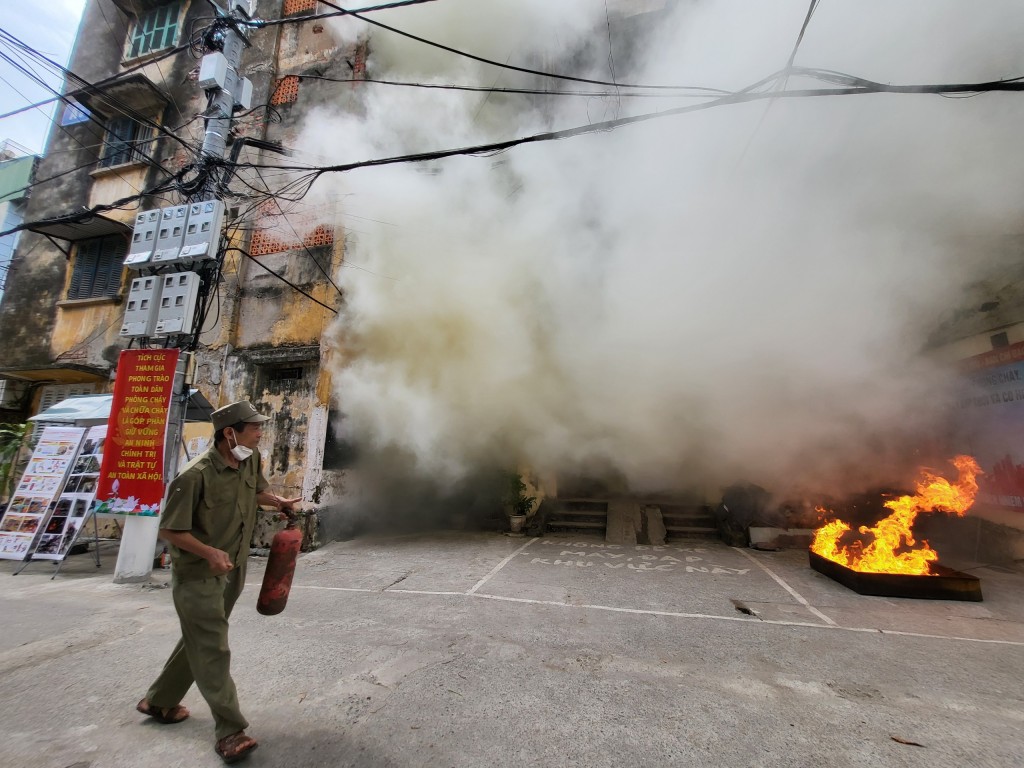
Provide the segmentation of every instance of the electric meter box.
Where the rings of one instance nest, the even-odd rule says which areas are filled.
[[[152,260],[153,264],[166,264],[178,261],[184,237],[189,205],[180,205],[161,209],[161,216]]]
[[[223,225],[225,206],[219,199],[190,204],[182,249],[179,256],[182,261],[211,259],[216,256],[218,243]]]
[[[241,77],[238,82],[237,90],[234,95],[234,101],[236,109],[248,110],[252,107],[253,87],[252,81],[245,77]]]
[[[162,278],[157,276],[142,276],[132,281],[127,299],[126,308],[121,329],[119,335],[123,337],[147,337],[153,335],[157,319]]]
[[[155,337],[189,333],[197,302],[200,283],[199,274],[192,272],[180,272],[161,276],[160,297],[154,332]]]
[[[214,89],[225,89],[229,68],[227,56],[220,52],[207,53],[202,59],[198,79],[198,85],[205,90]]]
[[[141,212],[136,218],[129,251],[124,263],[128,268],[137,268],[147,263],[152,256],[161,217],[161,211],[158,209]]]

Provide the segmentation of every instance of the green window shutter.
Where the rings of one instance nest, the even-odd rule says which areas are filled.
[[[79,241],[74,263],[67,299],[83,299],[116,296],[120,290],[127,245],[126,239],[118,235]]]
[[[130,59],[172,46],[176,43],[181,5],[180,1],[171,2],[144,13],[136,19],[131,32],[126,58]]]
[[[124,269],[123,262],[126,255],[127,245],[126,239],[119,235],[114,235],[103,239],[97,267],[97,275],[92,296],[98,297],[105,296],[116,296],[120,290],[122,274]]]
[[[100,250],[100,241],[96,239],[79,241],[74,263],[71,280],[68,292],[68,299],[90,298]]]

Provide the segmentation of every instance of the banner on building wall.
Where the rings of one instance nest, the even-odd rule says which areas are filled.
[[[958,449],[976,457],[985,474],[979,478],[978,502],[1013,509],[1024,513],[1024,342],[975,356],[963,362],[962,369],[965,376],[964,388],[958,403],[956,422]]]
[[[46,531],[58,497],[64,489],[69,472],[76,462],[85,432],[84,428],[51,426],[44,429],[22,477],[0,522],[0,559],[27,559],[35,540]]]
[[[95,512],[100,514],[159,516],[164,487],[163,478],[164,446],[178,354],[178,350],[125,350],[120,353],[97,490]]]

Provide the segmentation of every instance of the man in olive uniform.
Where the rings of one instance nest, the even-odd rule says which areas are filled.
[[[228,617],[244,585],[246,565],[258,504],[274,507],[289,514],[301,498],[285,499],[270,492],[257,448],[267,416],[260,415],[249,401],[239,401],[213,411],[214,443],[206,452],[190,462],[170,484],[161,519],[160,538],[170,545],[172,568],[172,594],[183,635],[154,683],[136,709],[161,723],[181,723],[190,713],[180,702],[194,681],[212,710],[216,728],[216,752],[227,762],[236,762],[251,753],[259,744],[244,732],[249,724],[240,711],[235,685],[230,674],[230,651],[228,647]]]

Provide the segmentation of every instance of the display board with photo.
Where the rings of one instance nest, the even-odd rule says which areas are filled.
[[[26,559],[32,551],[33,544],[50,525],[52,514],[58,505],[58,498],[64,488],[69,474],[76,464],[86,429],[75,427],[51,427],[44,430],[0,522],[0,559]]]
[[[32,553],[32,559],[59,560],[64,559],[80,533],[93,503],[107,429],[106,425],[90,428],[86,434],[84,443],[72,467],[63,490]]]

